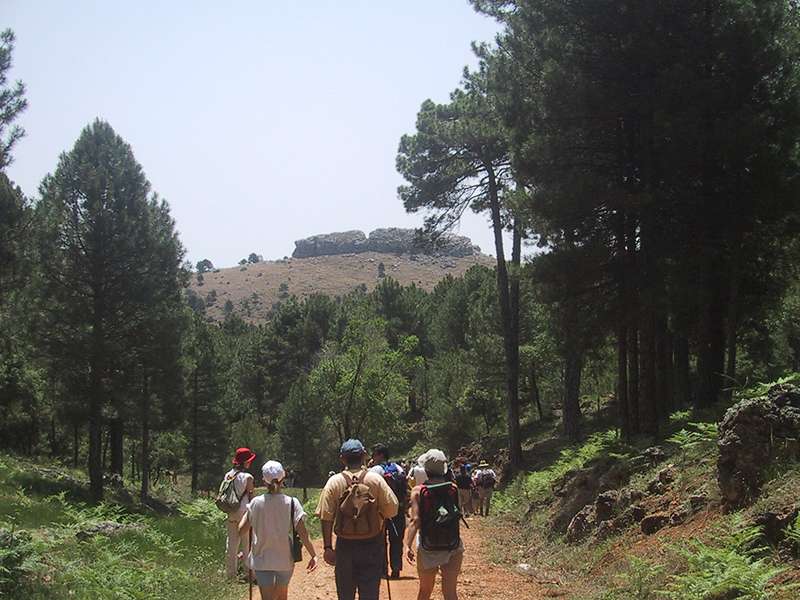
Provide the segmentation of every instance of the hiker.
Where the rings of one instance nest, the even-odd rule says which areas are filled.
[[[294,570],[293,544],[294,528],[311,558],[306,567],[309,573],[318,567],[318,559],[304,521],[306,514],[300,502],[282,492],[286,474],[280,462],[270,460],[263,465],[261,470],[264,483],[268,486],[267,493],[258,496],[249,503],[238,527],[241,537],[247,536],[252,526],[254,537],[249,559],[249,563],[254,571],[259,587],[262,600],[286,600],[288,593],[288,586]]]
[[[236,495],[240,500],[239,507],[228,514],[226,521],[227,530],[226,551],[226,575],[230,580],[237,577],[239,548],[241,544],[243,560],[242,570],[245,574],[245,578],[249,577],[249,538],[240,536],[238,527],[239,522],[246,511],[247,504],[252,500],[254,491],[254,477],[247,470],[256,455],[248,448],[244,447],[236,450],[233,467],[225,476],[233,479],[233,484]]]
[[[482,516],[489,516],[489,511],[492,494],[496,483],[496,473],[491,468],[487,462],[482,462],[478,465],[479,471],[476,476],[479,498],[479,511]]]
[[[341,445],[340,459],[345,467],[343,471],[328,479],[322,491],[315,515],[320,518],[324,545],[324,561],[334,566],[338,600],[355,600],[356,589],[360,600],[377,600],[384,569],[383,520],[393,518],[398,512],[397,498],[383,477],[364,468],[364,462],[367,454],[362,443],[356,439],[349,439]],[[351,514],[362,514],[359,518],[347,516],[344,509],[353,510]],[[335,549],[333,542],[333,532],[337,532]]]
[[[459,508],[464,516],[468,516],[473,512],[472,499],[471,499],[473,483],[472,478],[468,471],[470,464],[462,465],[460,467],[459,472],[455,477],[455,482],[458,489]]]
[[[386,520],[385,526],[389,549],[389,566],[392,572],[387,576],[391,579],[399,579],[402,568],[403,542],[406,526],[406,513],[408,506],[408,486],[406,477],[402,467],[396,463],[389,461],[390,455],[387,446],[380,444],[373,445],[370,470],[384,477],[397,498],[399,504],[399,508],[396,516]]]
[[[446,476],[448,469],[446,456],[440,450],[431,449],[420,457],[427,475],[427,480],[424,484],[414,487],[411,492],[411,517],[404,542],[406,558],[411,565],[416,561],[420,587],[417,600],[430,600],[438,571],[441,573],[442,590],[445,600],[457,600],[456,586],[462,563],[464,547],[459,534],[458,524],[461,517],[457,509],[458,496],[456,484],[447,481]],[[431,530],[441,521],[438,515],[443,511],[448,514],[441,503],[439,510],[433,509],[433,495],[444,495],[449,497],[452,519],[449,523],[448,533],[450,537],[438,535]],[[433,545],[433,549],[429,549],[426,542],[435,538],[440,545]]]
[[[424,454],[419,457],[416,465],[412,468],[409,474],[409,479],[411,483],[412,487],[420,485],[426,481],[427,477],[425,470],[422,463],[423,459],[426,455]]]

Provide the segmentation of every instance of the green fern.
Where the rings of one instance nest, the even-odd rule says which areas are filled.
[[[750,399],[765,396],[772,387],[776,385],[791,384],[800,385],[800,373],[792,373],[772,382],[757,384],[751,388],[740,392],[736,394],[738,399]]]
[[[712,535],[713,546],[696,539],[690,540],[683,546],[676,546],[671,548],[687,561],[687,571],[679,575],[673,575],[665,590],[659,590],[658,594],[683,600],[705,600],[712,598],[732,597],[755,600],[767,600],[772,597],[771,582],[786,569],[773,566],[766,555],[767,548],[757,544],[763,535],[761,526],[747,526],[743,517],[736,515],[722,532]]]
[[[630,571],[620,575],[621,579],[626,582],[626,586],[613,590],[612,598],[617,598],[622,597],[634,600],[647,600],[652,598],[658,587],[665,568],[666,567],[651,560],[629,555]]]
[[[687,451],[693,448],[703,445],[712,445],[716,443],[718,432],[718,428],[716,423],[699,422],[695,423],[688,423],[687,426],[694,429],[688,429],[684,428],[671,436],[668,441],[677,445],[681,448],[684,462],[685,460]]]

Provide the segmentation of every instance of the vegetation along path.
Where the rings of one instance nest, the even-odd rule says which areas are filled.
[[[529,599],[550,597],[543,585],[521,571],[511,571],[490,561],[483,543],[484,536],[491,535],[490,521],[471,516],[468,520],[469,529],[462,527],[462,537],[466,550],[458,587],[459,599],[505,600],[515,597]],[[289,588],[289,597],[293,600],[336,600],[336,593],[333,568],[323,562],[315,572],[309,574],[303,569],[297,568]],[[400,580],[390,580],[392,600],[416,600],[418,589],[416,567],[405,563]],[[440,584],[438,580],[432,599],[442,599]],[[381,600],[389,599],[385,580],[381,588]],[[322,548],[322,540],[314,540],[315,547]],[[258,590],[254,587],[254,598],[259,599]],[[248,598],[246,589],[241,597]]]

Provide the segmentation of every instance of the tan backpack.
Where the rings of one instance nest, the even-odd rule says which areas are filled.
[[[335,518],[334,530],[337,536],[346,539],[369,539],[380,534],[382,526],[382,519],[378,511],[377,501],[370,491],[369,487],[363,481],[368,471],[364,470],[358,475],[354,477],[346,471],[341,472],[347,483],[347,487],[340,498]]]

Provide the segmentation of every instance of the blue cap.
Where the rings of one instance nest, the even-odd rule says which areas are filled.
[[[364,446],[359,440],[355,439],[349,439],[342,444],[340,452],[341,454],[350,453],[364,453]]]
[[[470,467],[471,469],[471,464],[467,463],[465,466],[465,468],[469,469]]]

